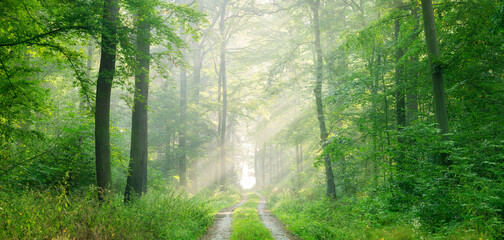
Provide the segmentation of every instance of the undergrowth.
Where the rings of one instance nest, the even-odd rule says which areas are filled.
[[[286,191],[274,195],[270,198],[269,207],[276,216],[286,225],[287,229],[302,239],[455,239],[498,239],[488,235],[485,230],[472,227],[470,222],[465,222],[454,225],[450,225],[436,233],[426,230],[415,216],[406,212],[395,212],[387,210],[387,205],[378,198],[373,198],[368,196],[348,197],[334,201],[329,200],[319,193],[294,193]]]
[[[197,239],[213,221],[212,210],[205,204],[172,191],[168,192],[154,191],[145,194],[142,198],[128,204],[123,204],[123,196],[119,194],[113,196],[101,203],[97,202],[95,189],[91,189],[79,193],[69,194],[56,191],[40,191],[30,190],[19,192],[0,192],[0,239],[138,239]]]
[[[260,219],[257,211],[257,207],[259,202],[259,197],[255,194],[249,194],[249,199],[240,207],[235,210],[233,214],[232,232],[231,239],[234,240],[255,240],[259,239],[264,240],[269,239],[273,239],[269,230],[265,227]]]
[[[232,206],[239,202],[241,199],[241,195],[238,189],[229,188],[225,191],[214,190],[210,188],[202,190],[193,196],[193,200],[194,199],[200,202],[204,202],[205,206],[212,210],[210,213],[212,216],[219,212],[221,209]]]

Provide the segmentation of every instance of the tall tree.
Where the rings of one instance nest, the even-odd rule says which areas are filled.
[[[100,200],[103,200],[105,192],[109,190],[111,183],[110,143],[109,121],[110,117],[110,101],[112,84],[115,73],[115,67],[117,47],[117,30],[119,9],[117,0],[105,0],[103,8],[103,17],[101,37],[101,54],[100,65],[98,74],[96,98],[95,125],[95,143],[96,165],[96,170],[98,190],[98,196]]]
[[[323,60],[321,42],[320,35],[319,10],[320,4],[320,0],[310,0],[310,7],[312,11],[313,16],[312,17],[313,32],[315,39],[315,79],[316,77],[315,87],[313,91],[315,96],[317,113],[317,118],[319,122],[320,134],[320,139],[322,148],[326,147],[326,142],[328,137],[328,133],[326,127],[322,98],[323,76]],[[336,193],[334,179],[334,174],[332,168],[331,160],[329,156],[325,155],[323,157],[325,166],[326,184],[328,197],[334,199],[336,198]]]
[[[435,20],[433,10],[432,0],[421,0],[425,35],[428,56],[430,67],[435,109],[435,115],[438,126],[443,136],[443,140],[447,140],[447,133],[449,133],[448,115],[446,105],[443,77],[443,67],[439,55],[439,51],[435,25]],[[447,154],[442,152],[440,160],[440,165],[447,166],[451,164],[447,159]]]
[[[226,9],[228,0],[223,0],[220,7],[220,18],[219,22],[220,40],[220,62],[219,75],[222,91],[222,107],[220,119],[219,139],[221,174],[221,178],[220,185],[225,188],[226,185],[226,148],[225,150],[226,142],[226,129],[227,107],[227,90],[226,67],[226,44],[227,46],[225,23],[226,13]]]
[[[186,144],[186,118],[187,102],[186,98],[187,92],[187,77],[185,69],[181,69],[180,72],[180,126],[178,131],[179,137],[179,172],[180,186],[184,188],[187,186],[187,167]]]
[[[149,83],[150,47],[151,35],[150,31],[151,27],[147,19],[148,11],[142,6],[137,17],[137,34],[136,39],[137,57],[138,65],[135,74],[135,83],[134,102],[132,116],[132,127],[129,172],[125,192],[125,201],[130,201],[133,194],[133,192],[139,197],[147,191],[147,173],[148,151],[147,124],[147,114]]]

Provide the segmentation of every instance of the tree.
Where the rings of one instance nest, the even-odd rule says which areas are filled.
[[[421,0],[424,25],[425,36],[430,67],[433,93],[434,97],[435,113],[436,120],[444,141],[448,140],[447,134],[449,133],[448,117],[446,105],[443,77],[443,67],[439,55],[438,41],[436,35],[435,20],[433,11],[432,0]],[[445,166],[451,165],[446,153],[441,153],[440,165]]]
[[[179,137],[179,170],[180,186],[184,189],[187,185],[187,161],[186,150],[187,152],[186,145],[186,126],[187,98],[186,99],[187,91],[187,78],[185,69],[180,69],[180,117],[179,122],[180,120],[180,126],[178,131]]]
[[[98,196],[100,200],[104,199],[105,194],[109,189],[111,185],[110,141],[109,123],[110,119],[110,103],[112,84],[114,78],[117,47],[117,24],[119,9],[117,0],[105,0],[103,7],[103,18],[101,34],[101,54],[100,65],[98,75],[96,98],[95,121],[95,142],[96,168],[98,192]]]
[[[225,24],[226,14],[226,8],[228,0],[223,0],[220,6],[220,18],[219,22],[220,40],[220,58],[219,79],[220,85],[222,89],[222,108],[220,112],[219,125],[219,134],[220,164],[221,177],[220,184],[224,189],[226,186],[226,146],[226,129],[227,107],[227,89],[226,66],[226,50],[227,40]]]
[[[315,98],[316,104],[317,114],[317,118],[319,122],[320,134],[320,139],[322,148],[326,147],[326,142],[328,137],[328,133],[326,127],[325,121],[324,110],[322,99],[323,75],[323,60],[321,43],[320,36],[319,9],[320,4],[320,0],[310,0],[310,7],[312,11],[313,15],[312,22],[313,28],[313,32],[315,39],[315,79],[316,77],[315,87],[313,90]],[[323,155],[324,162],[325,166],[325,170],[327,189],[327,195],[329,198],[336,199],[336,192],[335,188],[334,177],[331,160],[328,155]]]
[[[147,119],[149,84],[150,47],[151,36],[150,29],[151,27],[147,17],[152,10],[146,6],[141,6],[137,18],[137,33],[136,38],[137,58],[138,64],[135,75],[135,83],[134,102],[132,114],[131,143],[129,171],[125,192],[125,201],[130,201],[133,192],[139,197],[147,191],[147,174],[148,152],[147,123]]]

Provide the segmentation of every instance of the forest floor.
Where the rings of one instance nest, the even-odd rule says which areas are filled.
[[[231,239],[232,232],[233,213],[237,208],[241,207],[244,203],[248,201],[249,197],[247,193],[242,193],[242,200],[237,204],[233,206],[223,209],[216,214],[215,220],[213,225],[209,228],[204,236],[199,239],[203,240],[226,240]],[[267,202],[266,198],[260,194],[256,193],[260,198],[260,200],[257,206],[257,212],[264,226],[268,229],[275,240],[294,240],[298,239],[289,234],[285,229],[283,225],[276,217],[271,214],[271,211],[266,208]]]

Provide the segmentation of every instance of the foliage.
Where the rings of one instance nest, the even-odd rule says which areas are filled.
[[[232,206],[236,204],[240,201],[241,197],[240,193],[237,189],[229,188],[228,187],[226,191],[214,190],[210,188],[207,188],[200,191],[192,197],[200,202],[204,202],[205,206],[211,209],[211,213],[213,217],[217,212],[225,208]]]
[[[165,192],[151,191],[137,201],[124,205],[122,195],[115,195],[106,201],[99,204],[95,199],[95,191],[91,189],[76,193],[68,193],[64,191],[55,189],[55,190],[36,191],[30,190],[20,193],[1,191],[0,196],[0,239],[27,239],[40,238],[57,239],[61,238],[72,239],[197,239],[212,222],[211,210],[199,202],[172,191]]]
[[[486,239],[493,238],[495,227],[485,225],[476,229],[472,228],[469,220],[463,224],[448,225],[438,233],[434,234],[430,233],[420,221],[410,213],[405,214],[393,212],[388,209],[388,203],[383,201],[383,196],[376,195],[372,196],[360,196],[349,198],[335,202],[324,198],[323,192],[314,198],[311,194],[294,195],[288,192],[274,194],[269,204],[272,211],[280,220],[284,222],[289,230],[303,239],[435,239],[439,238],[448,239]]]

